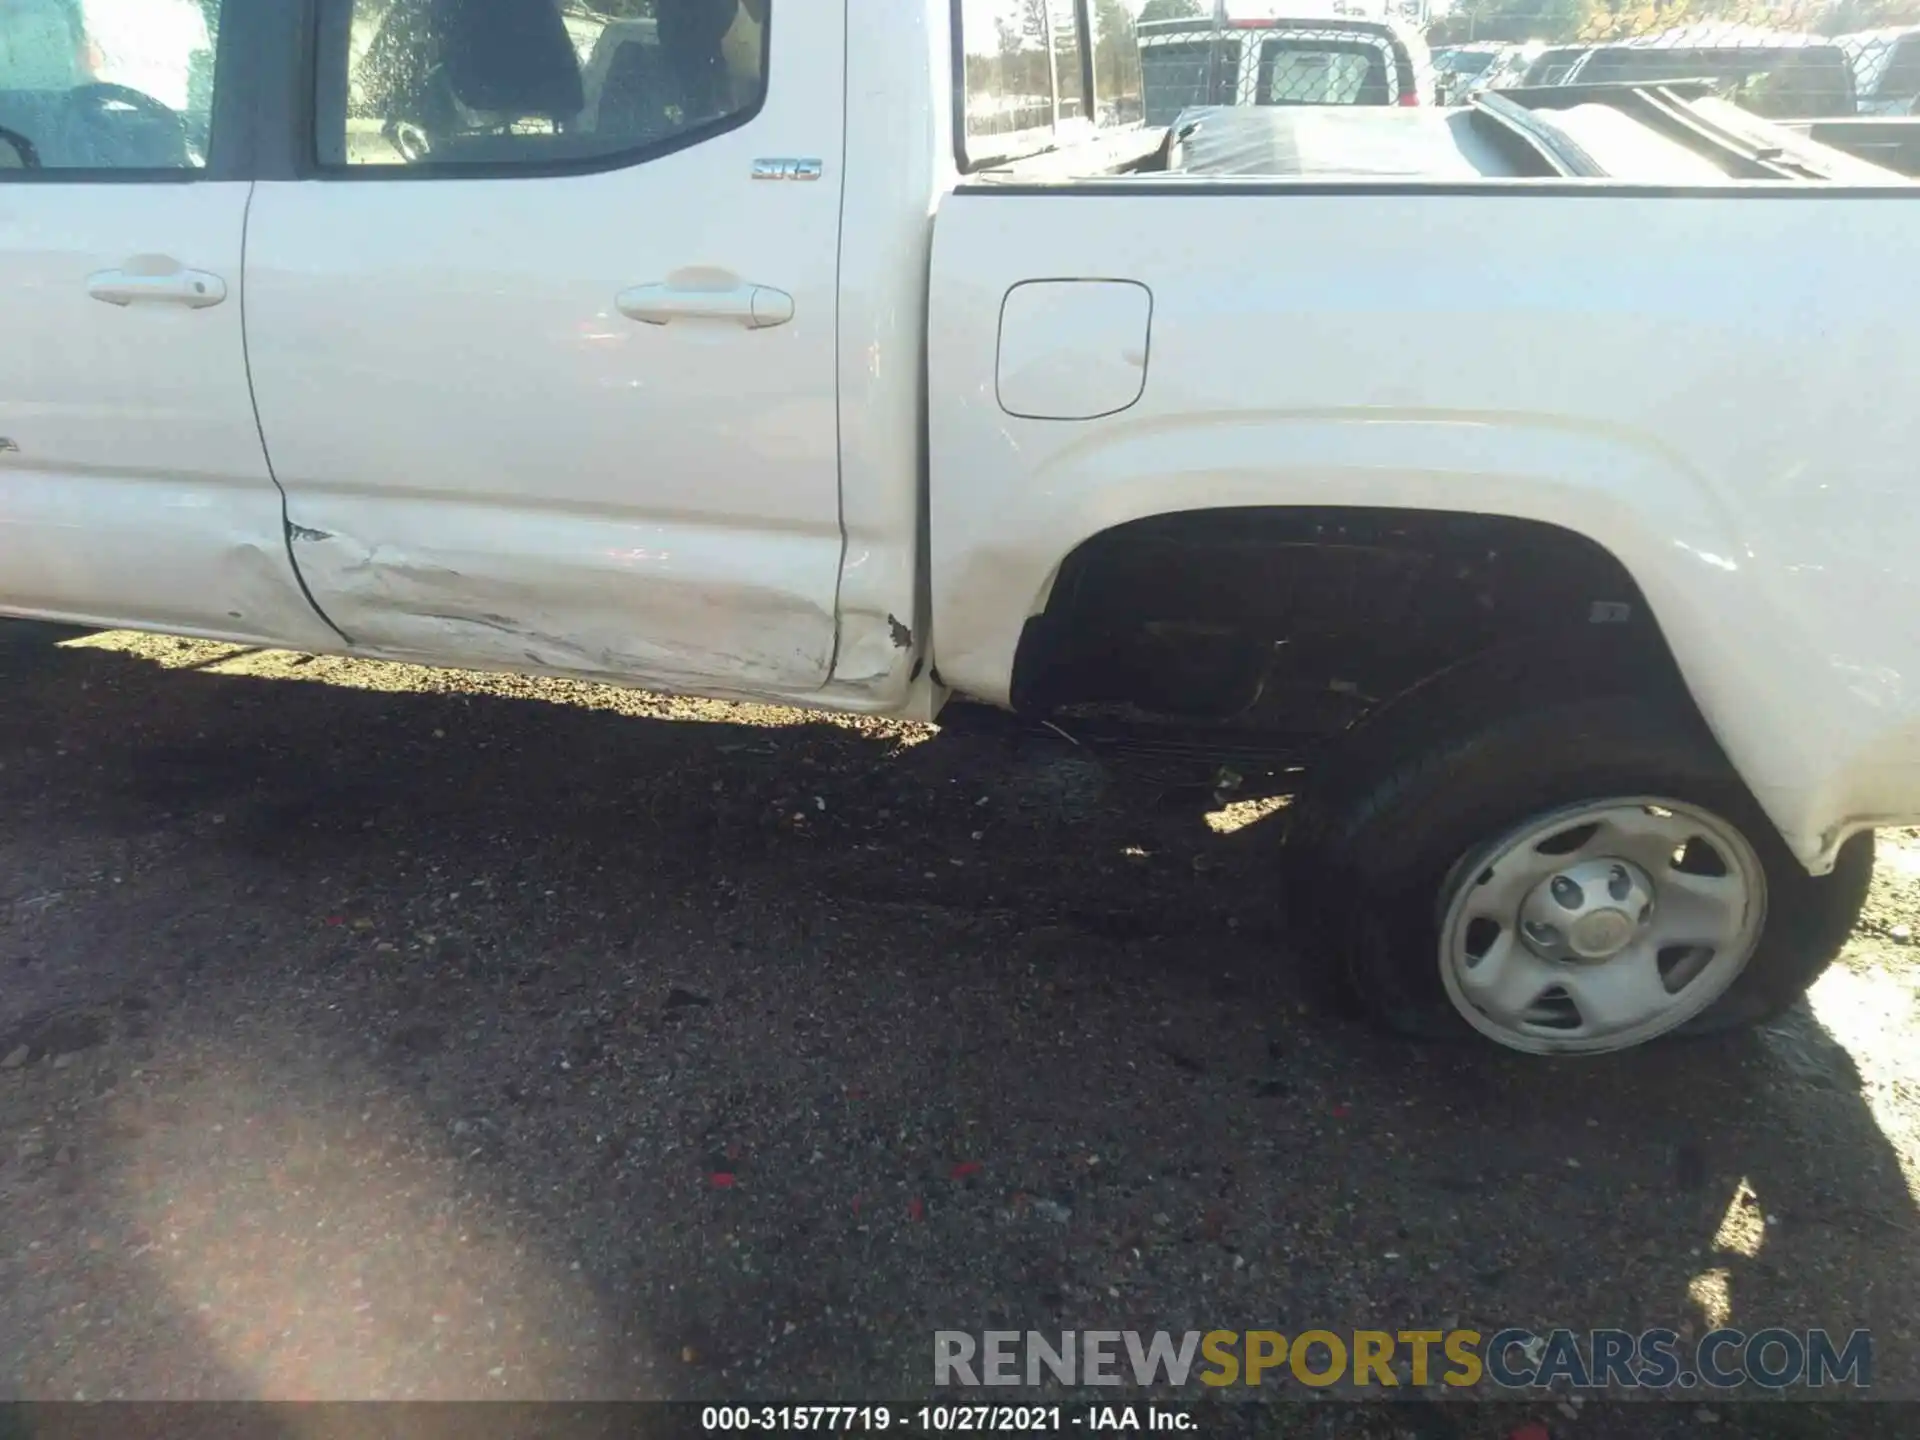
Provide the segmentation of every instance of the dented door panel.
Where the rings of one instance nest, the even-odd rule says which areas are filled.
[[[263,454],[248,389],[239,294],[243,229],[249,186],[243,182],[188,184],[57,184],[8,186],[0,197],[0,544],[0,612],[99,625],[135,627],[241,641],[325,648],[339,641],[302,596],[282,531],[282,503]]]
[[[837,308],[845,41],[841,6],[825,4],[817,18],[773,34],[766,102],[735,126],[662,154],[640,150],[584,174],[494,164],[483,177],[396,169],[369,180],[347,165],[325,183],[262,182],[249,212],[247,345],[263,434],[296,531],[292,551],[314,602],[359,653],[444,664],[547,671],[690,691],[800,698],[819,694],[833,670],[841,557]],[[821,157],[819,178],[788,184],[755,179],[767,157]]]
[[[357,651],[385,658],[542,672],[590,677],[640,677],[677,690],[775,694],[825,675],[831,660],[832,613],[813,599],[810,582],[818,555],[783,538],[678,521],[632,522],[615,516],[527,510],[511,516],[461,501],[397,497],[371,512],[364,506],[322,494],[306,499],[291,540],[302,574]],[[377,512],[378,533],[369,535],[364,521]]]

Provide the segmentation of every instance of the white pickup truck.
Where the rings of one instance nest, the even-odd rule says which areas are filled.
[[[954,696],[1093,731],[1110,720],[1300,757],[1285,868],[1329,926],[1313,950],[1343,996],[1408,1034],[1474,1036],[1535,1053],[1595,1052],[1762,1019],[1791,1004],[1832,956],[1863,903],[1874,826],[1920,822],[1920,265],[1920,187],[1681,89],[1529,92],[1459,110],[1201,112],[1170,132],[1146,128],[1129,0],[318,0],[311,5],[200,4],[208,26],[131,24],[125,0],[4,0],[0,48],[0,614],[454,666],[487,667],[928,720]],[[96,11],[122,78],[100,79]]]

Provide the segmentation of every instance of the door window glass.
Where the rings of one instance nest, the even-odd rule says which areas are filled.
[[[755,114],[766,96],[771,0],[340,0],[347,13],[347,42],[331,78],[336,101],[320,126],[322,163],[349,166],[472,165],[527,166],[632,156],[717,133]]]
[[[176,170],[204,168],[209,138],[220,0],[0,0],[0,129],[15,137],[22,164],[8,167],[53,170]]]

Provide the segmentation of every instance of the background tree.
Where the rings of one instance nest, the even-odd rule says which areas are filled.
[[[1431,44],[1457,44],[1484,41],[1518,42],[1532,40],[1555,42],[1581,38],[1599,7],[1594,0],[1464,0],[1427,32]]]
[[[1092,13],[1097,114],[1101,124],[1128,124],[1140,121],[1144,114],[1143,76],[1134,16],[1126,0],[1093,0]]]
[[[1814,28],[1825,35],[1838,35],[1858,31],[1920,24],[1920,0],[1839,0],[1820,16]]]

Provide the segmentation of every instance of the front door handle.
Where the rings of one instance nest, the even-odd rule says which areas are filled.
[[[701,290],[656,283],[633,287],[618,295],[616,305],[623,315],[650,325],[664,326],[679,320],[717,320],[731,322],[752,330],[784,325],[794,317],[794,302],[790,294],[770,287],[742,283],[725,289]]]
[[[145,274],[116,269],[97,272],[87,278],[88,293],[97,300],[124,307],[137,303],[164,303],[199,309],[221,304],[227,296],[227,286],[219,276],[197,270],[177,269],[161,274]]]

